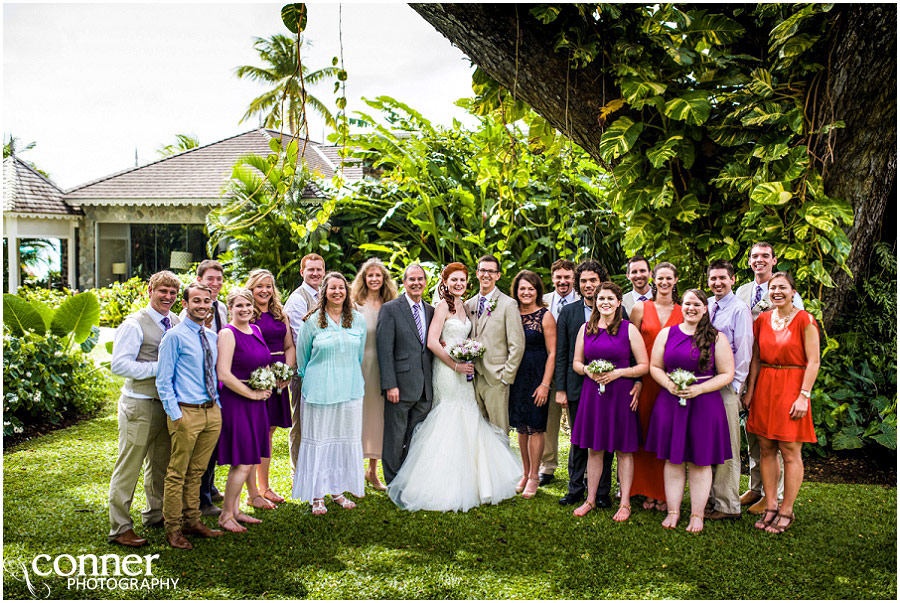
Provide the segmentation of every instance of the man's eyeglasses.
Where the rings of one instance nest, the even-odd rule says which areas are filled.
[[[485,269],[478,269],[475,271],[479,274],[499,274],[500,272],[499,270]]]

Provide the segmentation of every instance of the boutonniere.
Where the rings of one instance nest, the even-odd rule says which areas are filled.
[[[770,301],[766,299],[760,299],[754,307],[754,309],[758,309],[759,312],[764,312],[770,309],[772,305]]]
[[[490,317],[492,312],[496,307],[498,302],[498,298],[494,298],[489,300],[488,300],[485,306],[485,310],[487,311],[488,317]]]

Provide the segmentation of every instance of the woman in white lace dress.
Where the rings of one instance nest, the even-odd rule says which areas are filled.
[[[515,495],[517,482],[522,473],[522,466],[509,447],[508,436],[483,418],[476,402],[473,383],[466,378],[474,372],[473,365],[456,361],[446,352],[455,344],[464,341],[469,335],[472,325],[466,314],[463,302],[469,272],[462,263],[452,263],[442,271],[439,292],[442,301],[437,306],[429,329],[427,346],[435,354],[433,372],[434,405],[428,416],[414,433],[406,460],[388,488],[389,497],[400,507],[409,510],[465,511],[485,503],[496,504]]]

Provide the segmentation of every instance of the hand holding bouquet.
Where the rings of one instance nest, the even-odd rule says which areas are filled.
[[[676,369],[670,372],[666,375],[671,379],[680,390],[683,390],[689,386],[697,382],[697,377],[691,372],[684,369]],[[686,399],[683,397],[679,397],[679,404],[682,406],[686,406]]]
[[[292,378],[295,372],[288,364],[281,362],[276,362],[269,366],[270,371],[272,372],[277,382],[287,382]],[[278,387],[277,391],[280,395],[284,387]]]
[[[248,386],[255,391],[270,391],[276,387],[277,383],[275,375],[269,367],[260,367],[252,372],[248,381]]]
[[[448,351],[449,354],[454,360],[471,364],[474,360],[483,356],[486,350],[482,342],[472,339],[467,339],[459,343],[453,345]],[[475,377],[472,375],[467,375],[467,381],[472,381]]]
[[[586,371],[592,375],[597,375],[615,370],[615,366],[610,361],[603,359],[597,359],[590,362],[585,368]],[[605,385],[598,383],[598,387],[601,394],[605,392]]]

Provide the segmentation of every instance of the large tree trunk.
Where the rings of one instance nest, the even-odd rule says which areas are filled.
[[[848,4],[832,8],[840,16],[831,32],[830,56],[821,59],[830,66],[819,88],[827,92],[826,99],[816,103],[816,123],[823,124],[843,119],[847,128],[836,131],[831,141],[833,156],[827,163],[825,174],[826,194],[852,201],[856,221],[848,233],[853,248],[848,263],[854,275],[852,279],[840,270],[833,275],[838,286],[826,294],[825,327],[838,315],[853,285],[865,272],[874,242],[881,236],[897,233],[880,233],[886,208],[896,192],[896,6]],[[413,9],[504,87],[510,90],[599,161],[597,146],[602,132],[596,119],[607,100],[621,96],[613,83],[601,74],[600,65],[570,71],[567,54],[555,51],[547,28],[529,14],[529,5],[499,4],[411,4]],[[824,148],[818,148],[818,156],[823,158]],[[563,11],[576,9],[565,5]]]

